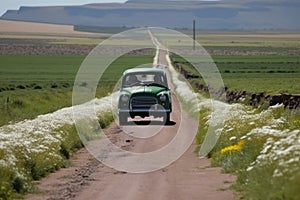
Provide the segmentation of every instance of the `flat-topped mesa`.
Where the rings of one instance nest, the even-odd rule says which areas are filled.
[[[274,0],[275,2],[268,0],[244,0],[246,1],[230,0],[211,1],[203,0],[129,0],[124,3],[99,3],[83,5],[69,6],[22,7],[18,10],[7,11],[0,19],[46,23],[88,26],[121,27],[125,26],[130,27],[146,27],[191,28],[192,21],[195,20],[201,29],[215,30],[226,29],[226,30],[235,29],[300,29],[300,24],[298,23],[299,13],[296,8],[300,6],[299,0]],[[278,14],[279,8],[282,12]],[[269,12],[261,12],[266,10]]]

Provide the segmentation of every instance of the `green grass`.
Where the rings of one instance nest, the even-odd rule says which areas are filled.
[[[59,81],[73,81],[77,71],[79,67],[85,56],[81,55],[67,55],[63,56],[55,55],[38,55],[40,56],[32,55],[0,55],[0,76],[1,84],[8,84],[32,82],[38,82],[45,83]]]
[[[297,84],[300,80],[300,56],[215,56],[213,58],[218,68],[222,75],[225,85],[232,90],[254,92],[265,92],[269,94],[284,93],[292,93],[296,94],[300,93],[300,86]]]
[[[20,55],[0,55],[0,116],[0,126],[10,122],[14,122],[26,119],[32,119],[38,115],[56,111],[58,109],[72,105],[72,89],[77,72],[85,57],[81,55],[48,56]],[[97,90],[97,97],[102,97],[107,95],[112,92],[123,71],[126,69],[138,66],[147,63],[151,63],[153,59],[152,55],[148,56],[134,55],[126,55],[118,59],[108,67],[99,83]]]
[[[73,39],[68,39],[60,40],[53,42],[50,43],[53,44],[64,44],[68,45],[68,44],[85,45],[97,45],[101,43],[104,39],[107,39],[107,37],[103,37],[103,39],[95,39],[97,38],[93,39],[92,38],[84,39],[80,39],[82,38],[76,39],[77,38]]]
[[[76,31],[89,32],[94,33],[111,34],[115,34],[132,29],[133,28],[125,27],[101,27],[85,26],[74,26],[74,30]]]
[[[269,94],[286,93],[300,94],[300,88],[299,84],[300,78],[300,56],[278,56],[272,55],[268,56],[263,55],[259,56],[214,56],[212,57],[221,74],[225,86],[229,88],[229,90],[253,92],[251,93],[265,92]],[[190,72],[194,74],[200,74],[188,63],[187,63],[181,58],[172,56],[172,59],[181,63],[182,66]],[[197,83],[205,84],[203,79],[199,79],[190,81],[194,84]]]

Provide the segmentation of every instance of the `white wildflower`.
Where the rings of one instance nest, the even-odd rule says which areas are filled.
[[[253,166],[249,166],[246,170],[248,172],[252,170],[253,170],[254,167]]]
[[[283,174],[284,173],[280,172],[280,170],[276,169],[273,174],[273,176],[274,178],[283,176]]]
[[[228,140],[232,141],[237,139],[237,137],[235,136],[232,137]]]

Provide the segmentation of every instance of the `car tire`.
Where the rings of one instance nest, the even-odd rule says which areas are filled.
[[[124,113],[119,113],[119,125],[122,126],[127,124],[128,123],[127,119],[128,121],[128,114]]]
[[[170,112],[166,112],[165,119],[165,125],[168,125],[170,122]]]

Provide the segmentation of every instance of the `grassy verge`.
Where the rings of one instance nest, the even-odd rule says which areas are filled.
[[[1,173],[0,186],[1,188],[0,199],[13,199],[20,198],[26,192],[35,190],[32,181],[37,180],[62,167],[66,167],[70,164],[68,160],[76,149],[83,147],[74,127],[70,125],[67,125],[54,132],[46,137],[51,141],[47,142],[42,137],[46,135],[38,137],[33,136],[30,140],[34,139],[40,142],[36,146],[33,142],[26,146],[21,144],[8,146],[4,149],[1,149],[1,156],[4,161],[10,161],[5,163],[1,163]],[[58,132],[60,136],[58,138]]]
[[[26,145],[17,142],[14,144],[7,144],[5,149],[0,148],[0,154],[1,158],[0,167],[1,167],[0,174],[0,199],[11,199],[22,198],[22,195],[27,192],[35,191],[36,189],[33,181],[38,180],[43,177],[44,177],[62,167],[67,167],[71,164],[70,159],[77,150],[83,147],[82,141],[79,137],[76,129],[74,125],[64,125],[64,126],[47,134],[32,135]],[[112,114],[109,112],[105,112],[98,116],[101,127],[104,128],[110,124],[113,120]],[[0,142],[4,142],[2,138]],[[39,141],[38,143],[34,141]]]
[[[243,199],[299,199],[300,195],[299,188],[300,174],[299,159],[300,151],[299,147],[300,131],[300,114],[299,110],[295,111],[285,110],[282,106],[276,107],[272,107],[267,110],[263,111],[254,110],[251,108],[236,104],[237,105],[228,105],[230,108],[227,118],[220,132],[221,135],[217,144],[209,155],[212,159],[212,166],[221,166],[226,173],[235,173],[238,177],[237,183],[233,187],[242,193]],[[203,134],[208,127],[207,120],[209,116],[208,111],[204,110],[202,113],[202,126],[199,131],[198,140],[200,144],[203,140]]]

